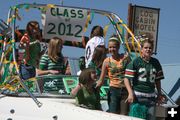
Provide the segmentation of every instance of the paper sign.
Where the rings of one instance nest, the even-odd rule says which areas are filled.
[[[74,8],[62,7],[56,7],[54,8],[50,8],[46,11],[45,24],[43,32],[44,33],[43,37],[46,39],[50,39],[53,37],[59,37],[63,39],[63,40],[70,41],[81,41],[83,34],[83,30],[85,26],[85,24],[87,17],[87,10]]]

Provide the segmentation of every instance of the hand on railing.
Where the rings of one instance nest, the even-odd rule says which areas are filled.
[[[61,73],[59,72],[61,71],[53,70],[44,70],[36,69],[36,72],[38,76],[52,74],[53,75]]]
[[[161,105],[167,103],[167,100],[165,95],[160,94],[160,95],[157,96],[157,105]]]
[[[60,72],[56,70],[48,70],[49,74],[53,74],[54,75],[55,74],[59,74]]]

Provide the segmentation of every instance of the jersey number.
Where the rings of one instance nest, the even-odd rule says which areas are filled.
[[[151,68],[150,73],[148,76],[146,69],[144,68],[140,68],[139,70],[139,74],[140,74],[138,78],[139,82],[140,81],[146,82],[148,79],[149,77],[149,81],[152,83],[156,82],[155,81],[156,73],[155,75],[156,71],[155,69],[152,69]]]
[[[88,46],[86,52],[86,60],[88,60],[89,59],[91,55],[91,51],[90,46]]]

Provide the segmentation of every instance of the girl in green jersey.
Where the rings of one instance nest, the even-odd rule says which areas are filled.
[[[155,119],[155,104],[156,98],[155,87],[157,90],[157,102],[160,103],[161,93],[161,79],[164,79],[164,77],[161,65],[157,59],[152,57],[153,47],[153,43],[154,42],[149,39],[147,39],[142,42],[142,47],[141,51],[142,55],[136,58],[132,61],[130,63],[127,67],[125,73],[125,77],[124,82],[129,94],[127,100],[130,104],[131,103],[130,111],[129,115],[142,118],[149,120],[151,120]],[[136,112],[134,111],[138,111],[138,109],[144,109],[140,111],[142,112]]]

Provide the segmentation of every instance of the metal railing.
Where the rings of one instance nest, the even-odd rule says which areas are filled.
[[[161,91],[165,96],[170,103],[175,107],[177,107],[178,106],[172,98],[162,89],[161,90]]]

